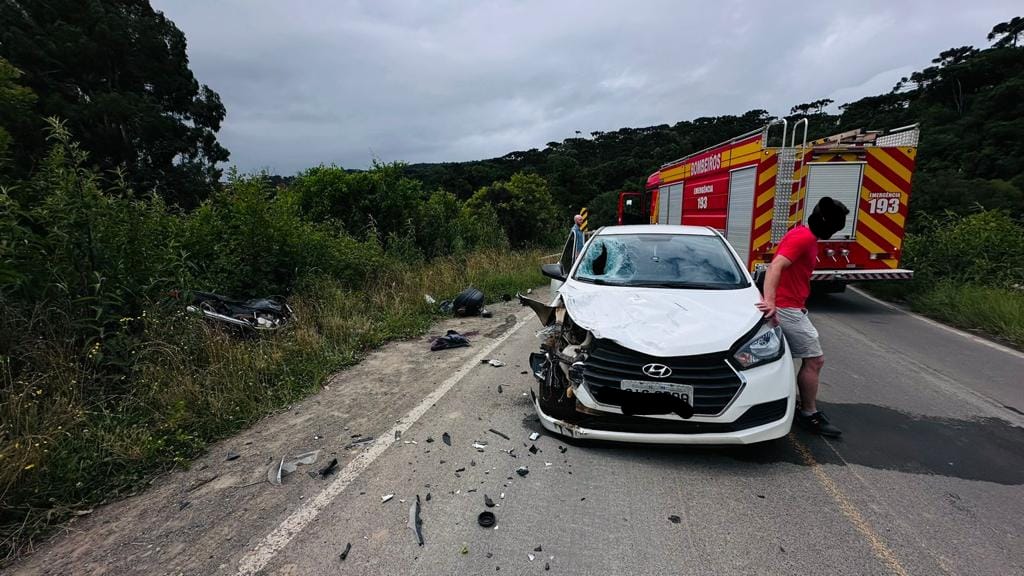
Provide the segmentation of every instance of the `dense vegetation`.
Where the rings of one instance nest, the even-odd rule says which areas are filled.
[[[215,92],[197,83],[187,65],[184,34],[145,1],[0,1],[0,530],[4,558],[18,553],[48,526],[95,504],[134,490],[156,472],[186,463],[210,441],[231,433],[273,410],[317,389],[325,374],[356,361],[365,350],[388,339],[420,333],[436,315],[422,294],[447,297],[470,283],[493,295],[539,283],[537,249],[556,244],[565,233],[568,213],[590,204],[597,224],[609,223],[617,190],[636,189],[659,164],[764,124],[770,117],[763,111],[589,135],[481,162],[376,166],[363,172],[321,165],[287,178],[229,172],[225,181],[216,164],[228,157],[215,138],[225,111]],[[888,94],[859,100],[832,116],[824,99],[796,106],[792,113],[811,117],[814,136],[859,125],[872,128],[922,122],[923,137],[915,189],[907,259],[920,270],[909,297],[915,302],[972,302],[989,312],[1022,281],[1020,255],[1024,149],[1024,49],[1016,45],[1022,26],[1018,18],[993,29],[993,48],[951,50]],[[288,294],[302,320],[285,332],[241,341],[181,312],[190,289],[244,296]]]

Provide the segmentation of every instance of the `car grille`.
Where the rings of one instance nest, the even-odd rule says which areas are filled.
[[[584,366],[584,379],[596,400],[604,404],[621,406],[625,397],[636,393],[622,391],[620,387],[621,379],[667,382],[693,385],[694,414],[711,415],[720,413],[727,407],[742,385],[741,379],[726,362],[728,352],[700,355],[663,358],[644,355],[604,339],[595,339]],[[651,363],[664,364],[672,369],[670,377],[659,379],[652,378],[643,373],[642,367]]]

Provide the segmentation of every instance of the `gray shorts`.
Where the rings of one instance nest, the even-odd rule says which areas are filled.
[[[777,308],[776,315],[792,354],[793,358],[809,358],[818,357],[823,355],[818,333],[808,317],[806,310],[797,308]]]

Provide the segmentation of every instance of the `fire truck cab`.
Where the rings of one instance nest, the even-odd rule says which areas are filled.
[[[850,210],[846,226],[829,240],[819,242],[818,264],[811,280],[818,290],[841,291],[847,282],[912,278],[913,272],[900,267],[904,230],[919,135],[917,124],[884,132],[855,130],[810,142],[806,141],[808,121],[805,117],[790,127],[785,119],[776,120],[759,129],[666,164],[649,177],[644,192],[622,192],[619,198],[618,223],[677,224],[707,226],[721,231],[756,278],[767,266],[784,234],[798,223],[804,223],[817,201],[826,195],[844,203]],[[781,131],[780,146],[768,146],[769,138],[777,138]]]

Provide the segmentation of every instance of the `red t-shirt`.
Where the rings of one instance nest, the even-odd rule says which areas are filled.
[[[780,281],[776,293],[776,306],[783,308],[803,308],[810,291],[810,278],[816,263],[818,249],[817,238],[807,226],[800,224],[784,235],[777,251],[777,256],[784,256],[791,261],[791,265],[782,270]]]

